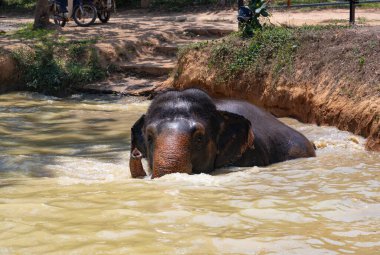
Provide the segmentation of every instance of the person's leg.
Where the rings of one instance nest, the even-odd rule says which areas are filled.
[[[71,17],[73,13],[73,0],[68,0],[68,7],[69,17]]]
[[[60,12],[65,13],[68,11],[67,8],[67,1],[65,0],[57,0],[58,5],[59,3]]]

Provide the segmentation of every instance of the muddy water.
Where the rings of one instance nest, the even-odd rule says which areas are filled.
[[[372,254],[379,254],[380,243],[380,155],[364,151],[363,139],[330,127],[319,127],[301,124],[288,118],[283,120],[302,132],[320,147],[317,158],[295,160],[278,164],[266,168],[222,169],[215,175],[194,175],[172,174],[156,180],[130,180],[128,166],[129,130],[133,122],[146,110],[148,103],[114,98],[93,99],[76,96],[70,99],[61,100],[33,94],[18,94],[0,95],[0,254]]]

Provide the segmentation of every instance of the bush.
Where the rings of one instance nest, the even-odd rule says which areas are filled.
[[[32,32],[44,35],[38,38],[33,44],[31,49],[20,49],[14,52],[14,56],[18,64],[22,77],[22,79],[30,90],[39,92],[50,95],[61,96],[69,94],[75,90],[76,86],[91,82],[105,78],[106,71],[100,65],[97,52],[94,46],[96,40],[65,41],[64,39],[52,36],[44,30],[38,31]],[[12,36],[29,36],[28,28],[24,28],[16,33]]]
[[[262,73],[269,70],[262,70],[263,67],[267,66],[268,61],[272,66],[271,70],[274,70],[275,74],[279,74],[285,71],[291,71],[293,67],[294,54],[297,48],[298,43],[295,29],[276,27],[266,27],[262,30],[258,30],[253,38],[247,39],[241,39],[240,33],[235,33],[224,39],[203,45],[203,48],[207,48],[210,52],[210,57],[208,65],[219,73],[221,81],[227,81],[233,79],[244,72],[258,72]],[[196,47],[188,47],[188,50],[195,49],[199,49],[199,45]],[[187,53],[183,49],[181,55]]]
[[[240,22],[239,20],[239,31],[241,31],[242,36],[245,37],[252,37],[257,29],[262,29],[262,25],[259,19],[261,17],[268,17],[269,15],[268,11],[267,10],[267,5],[266,0],[251,0],[249,5],[249,9],[252,10],[253,14],[252,18],[249,21],[245,22]]]
[[[6,9],[15,10],[30,10],[34,9],[35,6],[37,1],[36,0],[0,0],[0,7],[1,6]],[[1,2],[2,1],[2,4]]]

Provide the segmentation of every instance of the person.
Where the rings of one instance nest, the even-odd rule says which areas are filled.
[[[60,11],[64,14],[66,18],[71,16],[72,15],[73,7],[73,0],[57,0],[58,3],[60,7]]]

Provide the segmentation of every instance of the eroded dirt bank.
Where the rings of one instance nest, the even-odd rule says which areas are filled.
[[[216,97],[223,97],[245,99],[268,110],[278,117],[288,116],[297,118],[303,122],[335,126],[342,130],[346,130],[363,136],[368,137],[366,147],[370,150],[380,151],[380,27],[354,29],[340,28],[305,31],[298,33],[294,52],[290,63],[278,70],[278,56],[268,57],[262,61],[259,67],[249,68],[245,71],[226,77],[226,73],[230,72],[233,66],[224,64],[215,64],[215,62],[224,62],[232,60],[223,56],[224,52],[228,55],[236,49],[250,43],[240,39],[231,43],[220,41],[193,47],[180,57],[174,76],[165,83],[166,88],[171,87],[182,89],[190,87],[200,87]],[[235,58],[234,63],[238,63]]]

